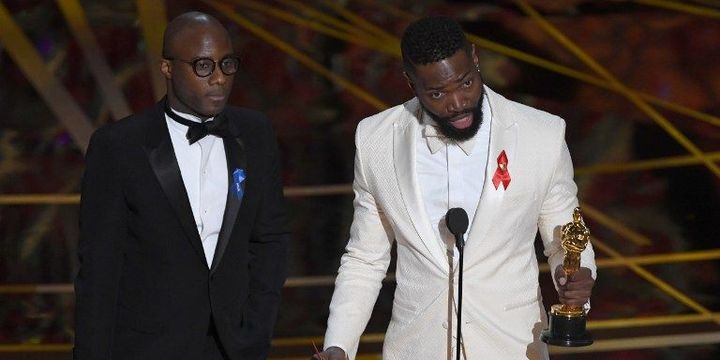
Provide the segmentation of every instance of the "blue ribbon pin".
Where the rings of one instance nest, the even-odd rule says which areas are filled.
[[[233,173],[233,178],[232,191],[237,199],[237,200],[241,200],[243,196],[242,182],[246,179],[246,175],[244,169],[236,168]]]

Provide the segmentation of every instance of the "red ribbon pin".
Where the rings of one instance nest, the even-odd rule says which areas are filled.
[[[493,184],[497,190],[501,182],[506,191],[508,187],[511,179],[508,169],[508,159],[506,154],[503,149],[497,159],[498,166],[494,175],[492,179]]]

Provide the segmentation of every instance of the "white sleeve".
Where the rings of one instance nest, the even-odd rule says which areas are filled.
[[[542,205],[538,224],[544,247],[544,253],[548,258],[552,278],[555,283],[554,272],[557,266],[562,265],[564,252],[560,244],[560,230],[563,225],[573,221],[572,216],[574,208],[578,206],[577,193],[577,187],[573,179],[573,167],[568,148],[564,138],[564,127],[563,127],[560,152],[549,188]],[[581,254],[581,266],[591,269],[593,279],[597,277],[594,252],[592,244],[588,243],[587,247]]]
[[[354,216],[350,232],[350,238],[346,248],[346,252],[342,257],[334,292],[331,303],[327,330],[325,335],[324,348],[335,346],[342,348],[350,359],[354,359],[357,352],[359,341],[371,315],[391,258],[391,248],[394,238],[391,227],[376,203],[375,198],[369,189],[363,165],[363,157],[359,145],[356,150],[353,190],[355,196],[354,203]]]

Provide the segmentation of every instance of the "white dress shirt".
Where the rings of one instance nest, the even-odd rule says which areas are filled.
[[[208,267],[211,267],[223,219],[227,198],[229,181],[226,157],[223,139],[214,135],[208,135],[191,145],[186,137],[188,127],[173,120],[166,114],[165,116],[175,154],[189,199],[197,229],[201,239]],[[182,117],[195,122],[201,122],[200,118],[193,115],[171,110]]]
[[[455,241],[453,236],[448,229],[445,222],[445,215],[450,208],[460,207],[466,211],[471,225],[477,208],[485,181],[486,168],[488,159],[492,113],[485,94],[482,103],[483,121],[477,134],[472,138],[458,144],[454,141],[443,137],[436,137],[437,130],[433,126],[434,122],[428,115],[423,113],[422,120],[425,125],[416,142],[416,167],[417,175],[425,210],[438,240],[444,248],[451,247],[455,249],[454,259],[458,258],[459,254],[457,249],[454,245]],[[465,235],[471,231],[469,227]]]

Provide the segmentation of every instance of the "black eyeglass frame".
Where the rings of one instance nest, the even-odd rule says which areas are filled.
[[[239,56],[235,55],[228,55],[216,61],[214,59],[207,57],[200,57],[194,58],[190,60],[186,60],[173,57],[165,57],[164,60],[175,61],[179,61],[191,65],[192,69],[196,76],[203,78],[207,77],[213,74],[218,64],[220,64],[219,68],[224,75],[229,76],[235,74],[239,70],[240,64],[240,60]],[[211,62],[212,66],[208,74],[202,75],[198,73],[197,64],[202,60],[207,60]],[[228,60],[231,59],[235,61],[236,68],[234,72],[227,73],[222,65],[224,61]]]

